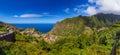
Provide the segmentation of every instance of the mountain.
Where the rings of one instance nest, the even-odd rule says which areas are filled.
[[[120,15],[111,14],[107,14],[99,13],[95,15],[93,16],[95,16],[100,20],[101,20],[105,22],[107,22],[107,20],[113,23],[118,22],[116,21],[120,21]]]
[[[80,16],[77,16],[79,17],[68,18],[60,22],[57,22],[55,26],[51,31],[50,33],[54,34],[55,35],[63,35],[61,36],[74,35],[79,36],[79,34],[85,29],[83,28],[88,26],[84,24],[87,22],[85,22],[84,17]]]
[[[74,54],[76,52],[76,55],[77,55],[77,54],[81,53],[81,55],[91,55],[89,54],[94,55],[98,54],[101,55],[109,55],[111,51],[114,40],[115,37],[116,39],[116,35],[117,31],[120,31],[120,22],[119,24],[120,19],[120,15],[108,14],[95,14],[97,15],[89,16],[79,16],[71,18],[67,18],[64,20],[56,23],[56,24],[52,30],[48,33],[47,32],[46,37],[48,37],[49,38],[54,36],[54,38],[55,42],[53,46],[54,46],[53,48],[58,50],[58,53],[60,50],[61,54],[60,53],[58,54],[62,55],[62,53],[67,55],[71,55],[68,53],[72,53],[73,50]],[[119,48],[117,51],[119,52]],[[77,51],[78,51],[81,51],[78,53]],[[56,36],[57,39],[55,39]],[[67,48],[67,52],[66,50]],[[61,52],[62,51],[64,52]]]
[[[112,25],[119,21],[120,21],[120,15],[109,14],[105,14],[99,13],[101,14],[97,14],[92,16],[79,16],[71,18],[68,18],[60,22],[57,22],[55,26],[50,32],[51,34],[56,35],[69,36],[67,35],[79,36],[80,34],[81,33],[85,31],[86,30],[90,33],[92,33],[91,29],[92,30],[95,28],[99,29],[103,27],[107,27]]]
[[[97,15],[89,16],[79,16],[71,18],[67,18],[64,20],[56,23],[56,24],[51,31],[45,34],[42,34],[39,32],[34,28],[29,28],[24,30],[16,31],[15,36],[16,41],[14,42],[0,41],[0,55],[2,54],[7,55],[109,55],[111,53],[112,47],[116,37],[116,35],[118,35],[120,31],[120,22],[119,15],[107,14],[95,14]],[[1,22],[1,27],[6,28],[6,25],[3,25],[5,24]],[[119,47],[117,47],[117,53],[119,53],[120,51]],[[7,25],[7,26],[11,26],[12,25]],[[119,44],[118,46],[120,46]],[[5,43],[7,44],[4,44]]]

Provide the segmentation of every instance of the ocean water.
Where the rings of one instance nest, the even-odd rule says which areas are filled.
[[[42,33],[47,33],[48,32],[53,28],[55,24],[11,24],[13,25],[17,27],[17,28],[21,28],[25,29],[30,28],[35,28]]]

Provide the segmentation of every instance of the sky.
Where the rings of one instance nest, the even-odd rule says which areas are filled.
[[[85,16],[89,16],[99,13],[110,13],[120,15],[120,0],[0,0],[0,21],[8,23],[56,23],[58,21],[64,20],[65,18],[69,18],[74,17],[80,15]]]

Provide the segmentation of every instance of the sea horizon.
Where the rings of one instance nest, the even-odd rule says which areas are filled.
[[[14,27],[25,29],[30,28],[34,28],[38,30],[40,32],[44,34],[48,32],[54,27],[55,23],[13,23],[10,25],[16,26]]]

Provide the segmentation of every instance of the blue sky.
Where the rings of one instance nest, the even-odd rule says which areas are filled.
[[[58,21],[63,20],[64,18],[76,16],[81,15],[76,12],[74,12],[73,8],[82,4],[86,3],[88,1],[86,0],[0,0],[0,21],[6,22],[9,23],[54,23]]]
[[[0,0],[0,21],[2,21],[8,23],[57,23],[55,22],[60,21],[66,18],[72,17],[80,15],[86,16],[87,15],[91,15],[95,14],[99,12],[103,12],[103,10],[106,14],[107,13],[109,12],[106,11],[111,11],[110,13],[114,13],[112,11],[114,11],[114,10],[110,10],[111,8],[111,7],[113,8],[114,6],[110,6],[113,5],[117,2],[119,7],[120,5],[120,3],[118,3],[120,0]],[[116,8],[116,9],[115,9],[116,13],[118,12],[119,14],[120,9],[115,7]],[[105,5],[107,5],[108,9],[104,9]],[[109,3],[107,3],[103,1],[107,1]],[[117,8],[118,10],[119,11],[116,11]],[[112,4],[111,3],[112,1]]]

